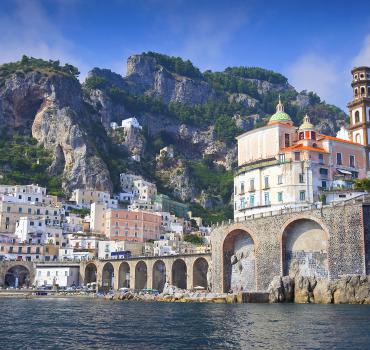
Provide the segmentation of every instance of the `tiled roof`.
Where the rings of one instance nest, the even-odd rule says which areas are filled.
[[[330,153],[323,149],[324,148],[306,146],[299,144],[295,144],[295,145],[285,148],[284,148],[281,150],[285,152],[294,151],[310,151],[322,153]]]
[[[360,144],[352,141],[342,139],[335,137],[330,136],[321,134],[319,134],[318,137],[322,139],[331,140],[333,141],[347,143],[359,146],[364,146]]]

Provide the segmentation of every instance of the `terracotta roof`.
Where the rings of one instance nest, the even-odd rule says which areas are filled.
[[[299,144],[295,144],[295,145],[285,148],[284,148],[281,150],[285,152],[294,151],[310,151],[322,153],[330,153],[328,152],[322,148],[306,146]]]
[[[339,142],[347,143],[359,146],[364,146],[360,144],[352,141],[342,139],[335,137],[330,136],[321,134],[320,134],[317,136],[322,138],[320,139],[325,139],[334,141]]]

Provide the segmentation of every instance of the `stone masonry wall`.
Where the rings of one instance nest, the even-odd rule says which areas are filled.
[[[329,279],[337,279],[340,275],[349,274],[365,274],[365,248],[364,241],[370,246],[369,206],[364,205],[364,210],[361,203],[331,206],[318,209],[295,213],[289,213],[275,216],[271,216],[215,227],[212,233],[212,284],[214,292],[222,292],[224,275],[223,250],[223,244],[227,235],[235,230],[244,230],[250,234],[254,241],[256,262],[256,291],[266,291],[274,276],[283,275],[282,263],[282,235],[288,225],[300,219],[310,219],[318,223],[326,233],[328,238],[328,259]],[[364,226],[366,237],[364,240]]]

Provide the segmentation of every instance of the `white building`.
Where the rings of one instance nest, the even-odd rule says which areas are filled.
[[[58,254],[60,262],[61,261],[78,261],[91,260],[95,258],[95,252],[94,252],[87,250],[76,250],[72,247],[64,247],[59,249],[59,254]]]
[[[141,130],[142,128],[138,121],[135,117],[131,117],[133,118],[129,118],[122,120],[121,125],[120,127],[116,122],[113,122],[110,124],[112,129],[115,130],[121,128],[128,129],[132,128],[136,128]]]
[[[143,202],[152,203],[157,195],[157,188],[155,184],[148,181],[144,180],[141,176],[132,174],[122,173],[120,177],[121,188],[123,192],[127,194],[126,197],[128,199],[133,203],[133,201],[138,200]]]
[[[79,284],[79,271],[80,269],[79,264],[73,265],[65,265],[57,264],[59,265],[49,264],[39,264],[36,268],[35,285],[38,287],[49,285],[50,286],[69,287],[73,285],[78,286]]]
[[[98,259],[126,258],[130,256],[134,257],[137,256],[147,256],[153,254],[153,244],[145,242],[121,241],[116,241],[110,240],[112,241],[104,241],[99,244],[98,255]]]
[[[16,223],[15,235],[21,243],[48,244],[62,246],[66,246],[66,238],[63,232],[62,227],[58,224],[54,225],[48,222],[48,220],[42,217],[35,218],[26,216],[19,218]]]
[[[72,193],[70,200],[76,203],[77,206],[81,208],[90,208],[92,203],[102,203],[106,204],[110,208],[118,208],[118,202],[115,198],[110,198],[110,194],[107,192],[94,190],[82,189],[75,189]]]

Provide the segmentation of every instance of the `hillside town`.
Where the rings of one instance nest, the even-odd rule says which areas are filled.
[[[156,185],[137,175],[122,173],[120,177],[122,192],[112,196],[106,192],[94,190],[78,189],[74,190],[69,201],[48,194],[46,188],[34,184],[26,185],[0,185],[0,261],[64,262],[79,262],[84,260],[105,259],[118,259],[136,257],[172,255],[210,252],[209,236],[210,228],[202,225],[202,218],[193,217],[186,204],[175,201],[165,195],[157,193]],[[48,276],[44,276],[41,272],[36,274],[35,286],[56,284],[62,287],[78,284],[78,274],[73,268],[59,266],[48,272]],[[15,279],[10,273],[4,284],[11,287],[19,287],[25,284],[27,280]],[[59,269],[67,269],[62,275],[58,278]],[[77,277],[65,279],[63,277],[73,275],[75,273]]]
[[[367,193],[360,183],[370,175],[369,129],[365,126],[370,119],[369,95],[370,89],[363,86],[370,80],[370,68],[360,67],[352,70],[353,101],[349,103],[349,127],[342,126],[336,137],[326,135],[318,131],[307,113],[299,126],[294,124],[279,95],[276,111],[265,126],[248,131],[237,137],[238,151],[232,202],[235,220],[215,224],[211,227],[203,225],[202,218],[193,216],[187,204],[177,201],[158,191],[156,184],[137,174],[129,172],[119,174],[120,192],[114,193],[85,188],[74,189],[68,199],[49,194],[46,188],[36,184],[22,185],[0,185],[0,261],[14,263],[5,273],[2,288],[80,288],[93,285],[98,290],[110,291],[126,289],[162,291],[167,288],[174,290],[212,290],[221,293],[267,293],[280,270],[286,277],[320,278],[326,281],[334,276],[338,278],[345,273],[366,273],[366,264],[358,262],[356,258],[367,260],[359,247],[367,238],[357,237],[360,226],[366,233],[366,214],[356,215],[356,224],[340,227],[330,226],[330,234],[341,236],[342,244],[329,240],[325,220],[329,221],[342,210],[345,219],[347,205],[351,206],[349,223],[354,210],[367,210]],[[135,117],[110,126],[115,130],[122,129],[125,134],[142,127]],[[329,255],[348,248],[352,251],[340,259],[348,264],[340,268]],[[160,150],[157,161],[174,157],[174,149],[169,145]],[[35,264],[34,279],[30,274],[22,262]],[[258,269],[258,259],[268,266],[269,274]],[[277,226],[268,220],[288,220]],[[271,249],[271,244],[278,239],[280,243]],[[256,244],[258,240],[263,240],[257,251]],[[273,230],[283,230],[279,235]]]

